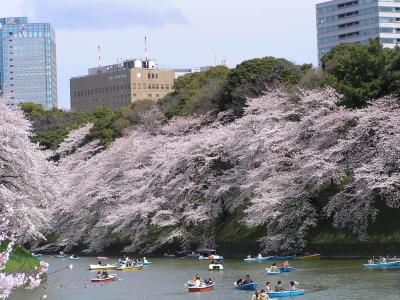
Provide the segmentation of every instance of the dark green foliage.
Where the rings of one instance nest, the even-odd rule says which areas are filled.
[[[175,80],[174,86],[175,90],[159,101],[159,105],[164,112],[167,118],[171,118],[174,116],[179,116],[194,113],[205,112],[214,109],[216,100],[221,96],[222,90],[229,72],[228,68],[224,66],[217,66],[211,68],[204,72],[195,73],[182,76]]]
[[[32,122],[34,134],[32,138],[34,142],[39,144],[46,149],[56,149],[62,141],[63,141],[70,131],[79,128],[88,122],[92,121],[91,115],[83,112],[76,112],[72,113],[57,109],[45,110],[41,105],[32,103],[21,103],[20,105],[29,120]]]
[[[308,64],[300,66],[294,64],[282,58],[265,57],[245,61],[230,70],[223,66],[219,66],[211,68],[205,72],[196,73],[179,77],[175,82],[175,91],[160,100],[160,105],[167,118],[182,115],[196,113],[202,113],[213,110],[222,111],[232,108],[236,115],[241,115],[246,102],[246,98],[260,96],[267,88],[277,84],[296,84],[304,74],[312,67]]]
[[[312,66],[308,64],[300,66],[292,63],[283,58],[266,57],[248,60],[243,62],[230,71],[227,79],[227,83],[224,95],[220,100],[218,104],[220,110],[233,109],[235,115],[241,115],[245,106],[247,98],[261,96],[264,91],[278,84],[283,84],[292,85],[298,83],[302,77]]]
[[[336,47],[322,57],[321,62],[322,68],[326,74],[325,82],[336,89],[345,96],[340,103],[347,107],[354,108],[363,107],[367,105],[369,101],[389,94],[399,94],[400,72],[400,48],[390,49],[383,48],[378,39],[372,39],[368,45],[355,44],[343,44]]]
[[[31,103],[24,103],[20,106],[28,118],[32,121],[34,134],[32,138],[34,142],[37,142],[46,149],[57,149],[60,144],[71,131],[83,126],[88,123],[93,123],[93,127],[90,132],[86,137],[84,143],[99,139],[105,147],[118,137],[122,136],[125,129],[133,125],[142,124],[145,112],[154,107],[155,103],[150,100],[142,100],[133,103],[116,111],[113,111],[106,107],[96,107],[92,113],[78,112],[68,112],[57,109],[45,110],[40,105]]]

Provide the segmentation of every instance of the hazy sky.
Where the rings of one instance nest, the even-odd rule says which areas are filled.
[[[228,66],[234,66],[244,60],[256,57],[271,56],[283,57],[298,63],[317,63],[315,12],[315,0],[145,0],[0,0],[1,8],[0,17],[28,16],[31,22],[50,22],[56,30],[58,79],[58,106],[64,108],[70,108],[69,91],[69,77],[87,74],[87,68],[98,65],[97,45],[101,44],[102,64],[113,64],[120,58],[125,59],[144,56],[144,35],[148,37],[149,56],[156,59],[159,66],[175,68],[213,65],[216,57],[218,63],[226,56]]]

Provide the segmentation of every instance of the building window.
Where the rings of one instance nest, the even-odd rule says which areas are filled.
[[[156,74],[156,78],[158,79],[158,74]]]
[[[156,78],[155,77],[155,74],[153,73],[154,74],[150,74],[152,75],[152,79]]]
[[[151,79],[151,75],[152,74],[148,73],[148,79]]]
[[[156,88],[155,84],[152,84],[152,89],[155,89]]]
[[[156,88],[158,91],[159,88],[159,84],[156,84]]]
[[[169,90],[169,84],[166,84],[165,86],[166,90]]]
[[[148,89],[151,89],[152,88],[150,83],[149,85],[148,83]]]
[[[160,84],[161,91],[162,90],[164,89],[164,84]]]
[[[141,89],[141,83],[138,83],[137,86],[138,89]]]

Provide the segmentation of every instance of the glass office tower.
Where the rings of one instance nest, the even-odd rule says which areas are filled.
[[[56,50],[55,33],[50,24],[44,23],[28,23],[27,17],[18,17],[14,18],[0,18],[0,94],[6,95],[10,100],[12,106],[22,102],[33,102],[39,104],[48,109],[57,107],[57,82],[56,59]]]
[[[330,0],[316,5],[317,15],[318,45],[318,55],[319,59],[334,47],[342,43],[355,43],[368,44],[370,38],[379,38],[381,43],[385,47],[393,48],[400,45],[400,0]]]

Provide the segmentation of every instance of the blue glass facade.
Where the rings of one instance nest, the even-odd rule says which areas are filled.
[[[57,107],[57,81],[56,50],[55,33],[50,24],[44,23],[28,23],[27,17],[19,17],[15,18],[0,18],[0,93],[6,95],[10,98],[13,105],[23,102],[32,102],[37,103],[48,109]]]

